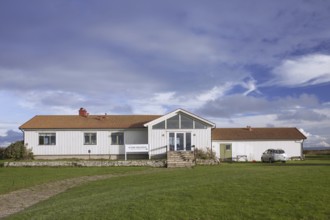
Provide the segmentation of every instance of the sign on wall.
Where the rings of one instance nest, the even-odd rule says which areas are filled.
[[[149,151],[149,149],[148,144],[128,144],[130,145],[125,145],[125,160],[127,160],[127,153],[148,153]]]

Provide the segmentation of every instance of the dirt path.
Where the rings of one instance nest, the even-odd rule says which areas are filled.
[[[85,183],[93,181],[106,179],[114,177],[118,177],[132,175],[137,175],[155,172],[155,169],[150,170],[131,173],[119,174],[98,175],[94,176],[86,176],[63,180],[44,184],[35,186],[28,188],[15,191],[11,192],[7,194],[0,195],[0,219],[5,217],[23,210],[28,207],[40,202],[69,189]]]

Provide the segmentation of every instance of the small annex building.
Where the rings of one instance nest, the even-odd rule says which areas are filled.
[[[84,108],[80,108],[78,115],[37,115],[19,127],[24,132],[24,143],[26,147],[31,149],[36,159],[83,158],[125,159],[138,158],[165,158],[168,151],[193,151],[197,148],[205,150],[209,149],[216,153],[216,157],[222,160],[239,157],[243,155],[250,161],[254,160],[259,161],[263,151],[270,148],[281,148],[285,150],[289,157],[302,157],[303,140],[307,138],[296,128],[216,128],[214,123],[185,110],[179,109],[164,115],[90,115]]]
[[[260,161],[262,153],[268,149],[283,149],[290,158],[303,158],[303,143],[306,138],[297,128],[253,128],[249,126],[245,128],[217,128],[212,130],[212,144],[217,156],[223,160],[235,160]]]

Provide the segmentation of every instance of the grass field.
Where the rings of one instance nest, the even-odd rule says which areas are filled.
[[[92,182],[76,187],[29,208],[22,212],[12,216],[8,219],[330,219],[330,162],[329,157],[320,159],[315,158],[304,161],[295,161],[284,164],[280,163],[269,164],[255,163],[242,163],[222,164],[218,166],[199,166],[192,169],[158,169],[159,172],[155,172],[138,175],[130,175]],[[93,173],[89,168],[56,168],[47,168],[56,170],[60,173],[80,172],[89,175]],[[134,172],[134,169],[147,169],[145,168],[94,168],[99,172]],[[26,177],[30,173],[37,178],[39,172],[44,174],[46,168],[14,168],[18,170],[26,170]],[[9,168],[3,168],[1,172]],[[61,178],[66,178],[64,174]]]
[[[28,187],[45,183],[57,180],[61,180],[71,178],[82,176],[86,176],[108,174],[119,174],[129,172],[145,170],[151,168],[143,167],[87,167],[83,168],[75,167],[54,168],[50,167],[29,168],[23,167],[10,167],[8,168],[0,168],[0,194],[8,193],[8,192]]]

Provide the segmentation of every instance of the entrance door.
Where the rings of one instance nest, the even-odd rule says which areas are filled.
[[[225,161],[231,160],[232,158],[232,145],[230,144],[220,144],[220,160]]]
[[[190,151],[191,149],[191,133],[179,132],[170,132],[168,136],[168,147],[169,151],[186,151],[184,150]]]
[[[183,151],[184,149],[184,133],[176,133],[176,151]]]

